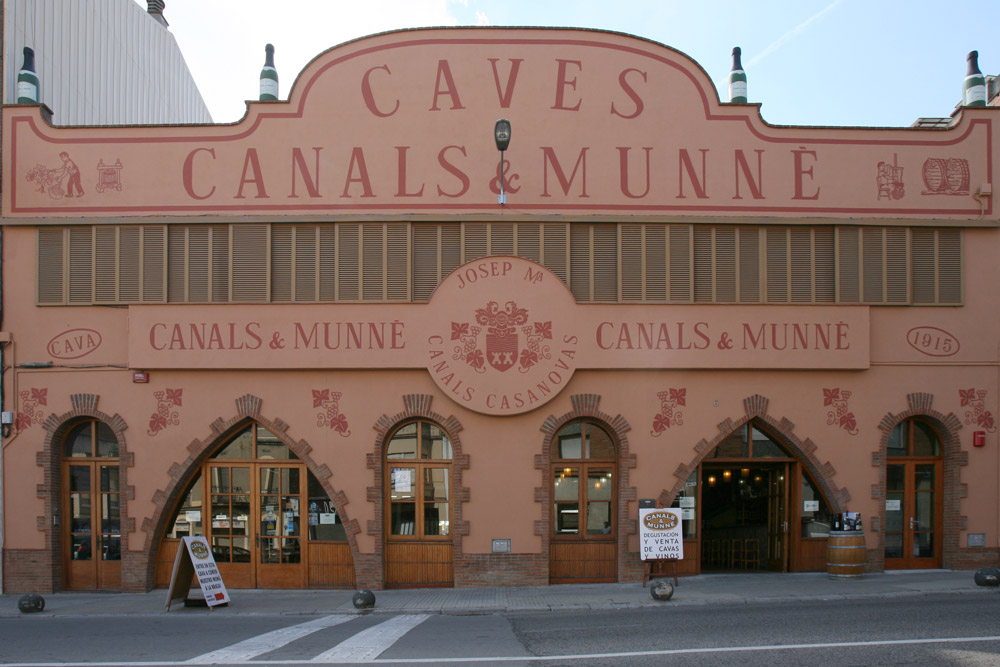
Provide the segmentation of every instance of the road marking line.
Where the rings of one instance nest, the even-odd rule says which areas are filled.
[[[910,645],[976,643],[983,642],[1000,642],[1000,636],[980,636],[976,637],[957,637],[829,643],[715,647],[565,655],[529,655],[482,657],[401,658],[366,660],[374,664],[434,664],[490,662],[537,662],[657,656],[692,654],[791,650]],[[150,661],[42,662],[0,662],[1,667],[101,667],[184,667],[193,663],[182,661]],[[318,662],[318,657],[310,660],[271,660],[249,661],[243,664],[259,667],[286,665],[310,665]],[[241,664],[235,660],[231,664]]]
[[[335,626],[358,617],[347,615],[330,615],[304,623],[276,630],[262,634],[224,648],[213,651],[187,660],[185,664],[212,664],[242,662],[286,645],[296,640],[323,629]]]
[[[336,646],[312,658],[311,662],[327,663],[332,662],[369,662],[386,650],[408,632],[429,618],[427,613],[417,615],[403,615],[395,616],[377,625],[362,631],[340,643]]]

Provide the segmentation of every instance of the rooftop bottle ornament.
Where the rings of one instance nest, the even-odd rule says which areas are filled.
[[[267,44],[265,48],[266,57],[265,62],[260,74],[260,87],[259,100],[264,101],[269,101],[278,100],[278,77],[273,60],[274,48],[272,44]]]
[[[986,106],[986,83],[985,78],[978,66],[978,51],[973,50],[967,55],[968,67],[967,76],[965,77],[963,89],[963,106]]]
[[[23,52],[24,58],[22,67],[18,74],[17,83],[17,103],[26,103],[30,104],[39,102],[39,79],[35,71],[34,56],[33,50],[29,47],[24,47]]]
[[[732,52],[733,62],[731,71],[728,78],[729,90],[729,99],[731,103],[736,103],[743,104],[747,103],[747,79],[741,63],[741,47],[734,47]]]

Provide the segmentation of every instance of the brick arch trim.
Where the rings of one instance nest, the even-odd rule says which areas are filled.
[[[695,445],[696,455],[689,464],[680,464],[674,472],[675,482],[671,488],[662,490],[657,500],[660,506],[669,507],[690,476],[709,453],[734,431],[752,421],[757,421],[766,425],[769,433],[777,438],[786,449],[804,465],[830,505],[831,512],[844,512],[851,495],[845,487],[838,488],[834,482],[836,470],[829,461],[821,464],[816,455],[817,446],[808,438],[803,439],[795,431],[795,424],[785,417],[778,418],[769,414],[769,398],[756,394],[743,399],[744,415],[734,418],[728,418],[717,425],[717,433],[710,439],[703,439]]]
[[[128,484],[128,468],[134,466],[134,455],[129,449],[125,433],[128,423],[118,414],[110,415],[98,409],[100,396],[96,394],[72,394],[70,398],[72,410],[59,415],[51,413],[42,424],[45,434],[42,450],[36,454],[36,464],[44,470],[46,482],[37,486],[37,497],[44,500],[43,515],[36,517],[37,529],[45,535],[45,550],[50,559],[51,584],[54,591],[62,587],[61,528],[54,525],[53,517],[60,512],[62,496],[61,466],[63,441],[70,430],[82,421],[92,419],[102,422],[111,429],[118,443],[119,451],[120,514],[121,528],[121,552],[124,560],[129,552],[129,535],[135,531],[135,519],[129,515],[129,501],[134,500],[136,488]],[[123,562],[123,586],[127,564]]]
[[[374,519],[368,521],[367,533],[374,537],[375,552],[370,564],[359,573],[358,582],[359,587],[381,589],[384,585],[385,572],[384,568],[385,550],[384,452],[389,437],[401,423],[415,419],[423,419],[436,423],[447,433],[452,445],[453,563],[458,563],[462,554],[462,539],[469,534],[470,527],[463,514],[464,506],[470,499],[470,489],[463,483],[463,472],[469,468],[471,458],[464,452],[460,433],[465,429],[463,425],[453,414],[446,417],[432,410],[433,396],[425,394],[408,394],[403,396],[403,410],[391,416],[384,414],[372,425],[376,434],[372,451],[366,455],[366,467],[372,471],[373,483],[367,489],[367,500],[373,505]]]
[[[969,464],[969,452],[962,450],[959,431],[962,427],[961,419],[953,413],[943,414],[933,408],[934,394],[921,392],[906,395],[907,409],[899,413],[887,413],[877,426],[881,432],[878,448],[872,455],[872,465],[879,468],[879,484],[872,486],[872,498],[880,501],[879,526],[885,526],[886,469],[888,442],[892,432],[900,423],[917,417],[931,424],[941,439],[942,449],[942,477],[943,481],[942,498],[943,523],[942,546],[942,567],[951,567],[951,561],[960,554],[960,532],[967,528],[967,517],[960,514],[960,500],[968,496],[968,485],[961,482],[961,468]],[[878,531],[878,550],[869,556],[884,567],[884,556],[885,540],[884,531]]]
[[[150,517],[143,520],[141,529],[145,536],[144,552],[147,558],[143,581],[146,591],[150,590],[155,580],[156,556],[163,540],[172,512],[184,491],[197,474],[201,473],[201,465],[229,435],[246,424],[252,422],[262,425],[277,437],[299,457],[318,480],[333,503],[337,513],[342,517],[352,557],[356,563],[359,555],[356,536],[360,531],[358,520],[351,519],[347,507],[349,500],[342,491],[335,491],[332,485],[333,473],[327,464],[319,465],[311,455],[313,448],[306,440],[294,440],[288,433],[289,425],[279,418],[268,418],[261,413],[262,399],[247,394],[236,399],[236,412],[228,418],[220,417],[210,424],[208,434],[203,438],[193,440],[186,448],[187,456],[171,465],[168,471],[170,480],[166,487],[155,492],[153,496],[154,510]]]
[[[636,467],[636,455],[631,452],[628,436],[631,426],[622,415],[612,416],[600,410],[601,394],[580,394],[570,396],[572,410],[559,416],[549,415],[539,429],[544,434],[540,452],[536,454],[534,467],[541,472],[541,486],[534,488],[535,502],[540,504],[540,519],[535,521],[534,534],[542,539],[542,553],[547,562],[550,556],[552,521],[550,509],[552,505],[552,444],[555,437],[565,425],[575,420],[588,418],[603,424],[612,434],[617,444],[619,473],[617,514],[617,557],[619,582],[627,579],[625,558],[629,536],[638,532],[638,523],[636,519],[630,519],[628,511],[629,502],[637,499],[637,489],[630,486],[630,470]]]

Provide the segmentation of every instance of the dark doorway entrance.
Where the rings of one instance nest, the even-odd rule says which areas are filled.
[[[763,570],[788,571],[789,481],[789,462],[745,462],[703,465],[701,474],[702,496],[702,538],[703,544],[701,568],[703,572]]]

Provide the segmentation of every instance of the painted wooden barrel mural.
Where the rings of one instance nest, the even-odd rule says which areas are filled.
[[[930,158],[923,163],[923,179],[928,192],[938,194],[948,194],[967,193],[969,189],[970,178],[968,160],[953,158],[946,159],[942,158]]]
[[[830,531],[827,544],[827,568],[829,576],[834,579],[860,578],[863,574],[867,558],[866,552],[864,531]]]

